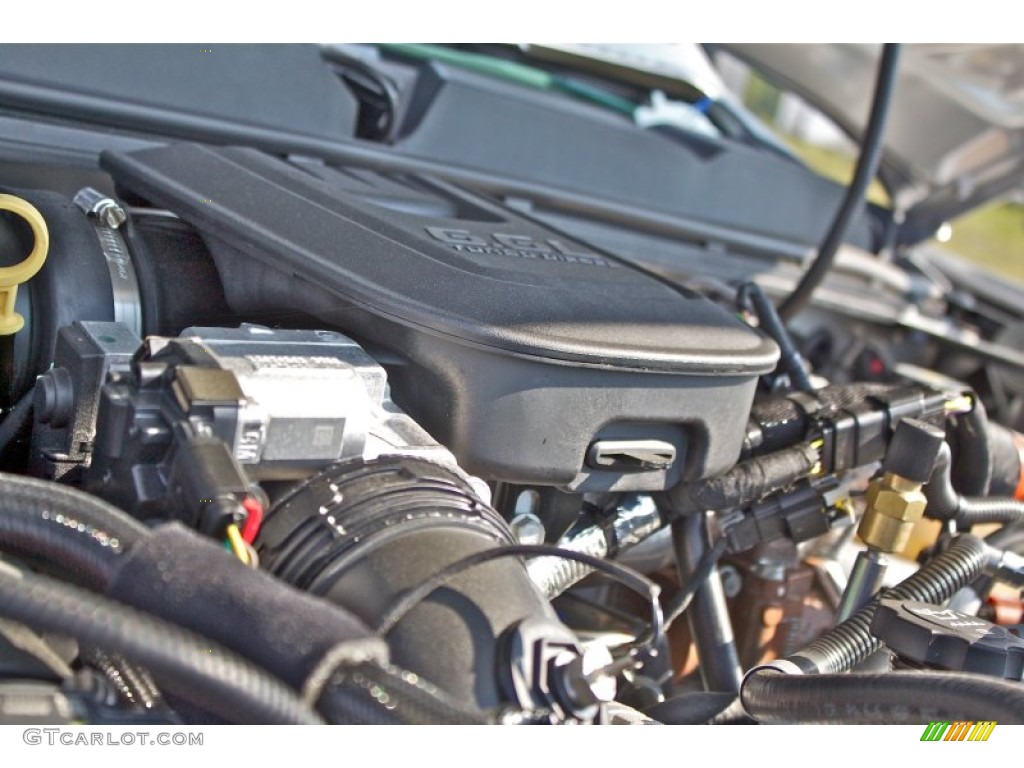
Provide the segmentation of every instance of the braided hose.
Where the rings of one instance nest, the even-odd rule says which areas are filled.
[[[549,601],[593,572],[593,568],[583,563],[555,557],[537,557],[527,562],[527,570],[531,579]],[[602,558],[608,554],[608,546],[605,532],[600,527],[592,527],[582,531],[577,535],[565,538],[557,543],[560,548]]]

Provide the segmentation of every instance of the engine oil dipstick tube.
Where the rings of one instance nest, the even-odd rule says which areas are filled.
[[[868,548],[859,553],[840,603],[837,622],[844,621],[868,603],[880,587],[887,567],[886,554],[901,552],[906,546],[914,526],[923,514],[928,501],[921,488],[929,479],[945,438],[944,432],[931,424],[913,419],[903,419],[898,425],[882,466],[883,475],[870,483],[866,497],[867,506],[858,528],[858,535]]]

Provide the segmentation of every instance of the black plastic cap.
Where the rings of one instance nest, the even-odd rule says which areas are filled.
[[[34,407],[36,419],[42,423],[48,424],[55,429],[66,426],[73,415],[74,407],[74,385],[70,374],[65,368],[56,367],[39,376],[34,394]]]
[[[871,623],[871,633],[900,656],[917,663],[949,670],[978,673],[1013,680],[1024,679],[1024,639],[1013,634],[1006,628],[965,613],[922,602],[883,599]]]
[[[945,433],[936,426],[919,420],[906,418],[900,421],[888,449],[883,465],[883,470],[919,483],[926,483],[930,477],[941,447],[945,439]]]

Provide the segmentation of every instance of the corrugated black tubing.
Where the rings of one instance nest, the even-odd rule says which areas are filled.
[[[961,535],[954,539],[946,551],[937,556],[908,578],[892,589],[884,592],[885,597],[939,604],[943,603],[961,588],[971,583],[981,574],[987,559],[987,546],[979,539],[969,535]],[[806,672],[828,674],[843,672],[851,669],[881,647],[881,643],[870,632],[871,621],[877,609],[877,597],[848,619],[825,633],[788,659]]]
[[[870,624],[878,606],[878,598],[786,660],[807,674],[786,675],[773,668],[761,668],[748,674],[741,689],[741,700],[749,715],[761,723],[816,722],[882,723],[905,717],[919,723],[924,714],[931,713],[933,719],[942,717],[976,719],[986,717],[1004,722],[1024,720],[1024,692],[1019,685],[963,673],[904,673],[843,675],[881,647],[881,643],[870,633]],[[980,575],[987,559],[987,546],[974,536],[962,535],[953,540],[949,548],[896,587],[883,593],[885,597],[941,604]],[[989,702],[984,710],[974,705],[981,701]]]

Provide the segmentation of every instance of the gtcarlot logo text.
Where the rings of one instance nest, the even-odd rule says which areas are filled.
[[[47,727],[49,728],[28,728],[23,731],[22,738],[25,744],[32,745],[85,747],[90,746],[106,747],[111,746],[203,746],[204,733],[181,731],[87,731],[70,728]]]

